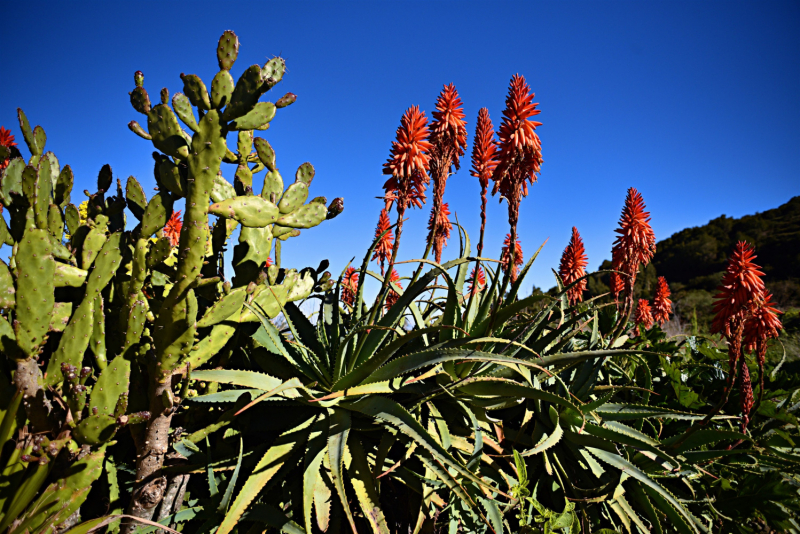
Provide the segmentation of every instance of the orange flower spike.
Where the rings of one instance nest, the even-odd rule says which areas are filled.
[[[750,420],[749,414],[754,404],[754,400],[753,391],[749,369],[745,358],[741,358],[740,369],[740,399],[742,415],[741,424],[741,432],[744,433]]]
[[[10,148],[18,145],[15,141],[15,137],[10,130],[5,129],[4,127],[0,126],[0,146],[3,146],[7,148]],[[0,172],[7,166],[10,158],[6,159],[0,160]]]
[[[477,278],[475,269],[474,267],[468,279],[466,280],[469,285],[469,294],[477,294],[485,287],[486,283],[485,275],[483,270],[479,265],[477,268]]]
[[[381,274],[384,275],[384,264],[391,257],[393,242],[393,233],[389,229],[391,225],[387,210],[383,209],[380,214],[378,223],[375,234],[375,238],[380,240],[376,246],[372,260],[377,260],[380,264]],[[380,237],[385,231],[386,234]]]
[[[385,299],[385,309],[388,311],[397,301],[400,295],[390,286],[389,291]],[[399,281],[399,275],[395,269],[392,269],[391,275],[389,277],[389,282],[394,284],[400,287],[402,287]]]
[[[527,196],[527,182],[532,183],[536,181],[535,175],[539,172],[542,161],[541,154],[541,142],[535,131],[542,123],[529,119],[541,112],[532,101],[534,96],[524,78],[517,74],[511,80],[502,122],[498,134],[498,163],[492,177],[495,182],[493,194],[499,192],[511,202],[517,200],[517,187],[523,196]]]
[[[432,210],[431,213],[428,226],[429,234],[433,236],[433,248],[436,262],[440,263],[443,249],[447,244],[452,228],[452,224],[449,220],[450,211],[449,210],[449,204],[446,203],[441,206],[441,210],[437,213]]]
[[[782,313],[774,307],[772,300],[772,295],[764,291],[764,299],[759,299],[749,319],[745,322],[744,329],[744,348],[749,351],[755,351],[759,366],[763,368],[767,347],[766,343],[768,339],[779,337],[779,332],[783,327],[778,315]]]
[[[516,281],[518,273],[518,268],[523,264],[523,251],[521,247],[519,239],[516,239],[514,255],[514,265],[511,274],[511,281]],[[510,240],[510,234],[507,234],[502,249],[500,261],[504,271],[507,271],[509,267],[509,259],[510,254],[509,250]]]
[[[748,242],[740,241],[736,245],[727,265],[726,270],[716,296],[713,310],[715,315],[712,325],[712,332],[721,333],[728,337],[735,334],[731,328],[734,319],[743,320],[752,307],[762,298],[765,291],[765,286],[762,279],[764,275],[759,266],[752,261],[756,258],[754,250]]]
[[[478,256],[482,255],[486,217],[487,195],[488,183],[498,162],[496,161],[497,145],[494,139],[494,129],[487,108],[480,108],[473,145],[471,175],[478,178],[481,186],[481,228],[477,251]]]
[[[614,244],[614,248],[621,250],[624,263],[636,264],[637,269],[640,264],[647,265],[655,253],[656,249],[656,242],[654,233],[650,225],[650,214],[646,211],[642,196],[635,188],[629,188],[619,223],[619,227],[615,232],[619,234]]]
[[[401,119],[401,125],[397,128],[396,141],[393,141],[389,159],[384,165],[384,173],[392,176],[384,185],[387,195],[387,210],[395,200],[401,202],[403,211],[412,203],[419,206],[424,199],[424,190],[428,180],[427,172],[429,168],[430,157],[428,153],[432,146],[427,140],[429,132],[426,115],[419,110],[418,106],[413,106],[406,111]]]
[[[444,87],[437,99],[435,109],[432,113],[433,119],[431,126],[431,143],[438,146],[438,151],[444,154],[449,154],[456,169],[460,169],[459,160],[464,154],[467,142],[466,122],[464,120],[463,104],[453,84],[449,84]]]
[[[671,293],[666,280],[663,276],[658,278],[656,291],[653,304],[654,314],[654,320],[663,326],[669,319],[669,317],[672,313],[672,303],[669,297],[670,297]]]
[[[341,301],[350,306],[354,306],[355,298],[358,288],[359,274],[354,267],[349,267],[344,274],[341,286]]]
[[[564,285],[568,286],[586,274],[585,268],[588,264],[584,246],[582,239],[575,226],[573,227],[571,240],[563,252],[559,269],[559,274]],[[588,280],[584,279],[568,290],[567,294],[571,304],[574,305],[583,299],[582,295],[586,288]]]
[[[167,222],[163,230],[163,235],[168,238],[169,238],[171,247],[177,246],[179,242],[180,234],[182,228],[181,211],[175,211]]]
[[[650,305],[647,299],[639,299],[635,317],[635,321],[637,325],[642,325],[646,330],[652,328],[654,321]]]

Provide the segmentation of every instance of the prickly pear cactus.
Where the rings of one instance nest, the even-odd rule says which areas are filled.
[[[253,310],[275,318],[288,302],[300,300],[329,286],[321,270],[280,268],[280,244],[340,213],[344,203],[336,198],[329,208],[321,197],[308,201],[314,169],[308,162],[299,167],[294,182],[285,189],[270,142],[255,133],[266,130],[279,111],[297,100],[291,92],[274,102],[259,101],[284,76],[285,64],[280,57],[246,68],[235,83],[231,73],[238,54],[238,37],[228,30],[221,38],[216,52],[220,70],[208,88],[198,76],[182,74],[183,90],[172,95],[164,88],[152,103],[139,71],[129,98],[134,109],[146,116],[142,123],[130,122],[129,129],[152,144],[157,192],[149,197],[139,181],[131,175],[123,185],[107,164],[99,171],[95,192],[85,191],[86,201],[72,203],[74,174],[50,152],[45,152],[46,135],[40,126],[32,127],[20,109],[20,128],[31,155],[11,159],[0,177],[0,203],[8,211],[8,222],[0,216],[0,241],[11,247],[9,263],[0,262],[0,347],[4,360],[0,377],[0,430],[0,484],[0,530],[53,532],[80,508],[102,468],[104,455],[128,429],[137,449],[136,480],[127,513],[150,520],[167,484],[160,471],[170,444],[171,421],[182,400],[191,371],[215,358],[218,366],[227,361],[225,347],[237,342],[237,329],[258,319]],[[238,229],[230,281],[226,280],[225,247]],[[229,132],[237,132],[235,151],[226,141]],[[184,199],[182,224],[174,204]],[[223,177],[222,162],[229,164],[231,181]],[[51,469],[56,458],[68,468]],[[122,524],[122,532],[130,532],[132,525]]]

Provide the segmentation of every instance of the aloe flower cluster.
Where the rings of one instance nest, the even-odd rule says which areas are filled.
[[[573,227],[571,240],[563,252],[559,269],[559,274],[564,285],[568,286],[586,275],[585,269],[588,263],[583,242],[581,237],[576,227]],[[583,279],[568,290],[567,294],[571,304],[574,305],[583,300],[583,294],[587,285],[587,280]]]
[[[760,374],[761,394],[763,394],[763,370],[767,339],[778,337],[778,332],[782,327],[777,311],[771,301],[771,296],[767,291],[763,280],[764,274],[754,260],[756,256],[753,247],[746,242],[740,240],[736,245],[727,265],[721,285],[715,298],[714,310],[715,316],[712,325],[712,332],[721,333],[728,341],[729,363],[728,390],[736,379],[738,363],[742,416],[742,430],[746,429],[753,404],[752,387],[750,383],[750,375],[744,351],[755,350]]]

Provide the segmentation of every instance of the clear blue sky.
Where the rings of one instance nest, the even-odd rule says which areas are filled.
[[[701,225],[721,214],[739,216],[776,207],[800,192],[800,3],[796,2],[407,2],[160,2],[28,2],[0,4],[0,30],[5,44],[3,79],[0,85],[0,124],[12,129],[21,143],[15,112],[18,105],[48,133],[48,148],[76,172],[74,203],[80,202],[103,164],[110,163],[119,179],[133,174],[152,192],[152,146],[126,129],[129,120],[143,120],[128,104],[135,70],[142,70],[152,100],[164,86],[172,93],[182,90],[181,72],[198,74],[209,84],[217,69],[214,49],[222,30],[234,29],[242,43],[233,74],[280,53],[287,61],[288,74],[267,98],[274,100],[289,90],[299,96],[296,104],[279,112],[265,136],[275,147],[283,177],[290,178],[299,164],[310,160],[318,170],[311,196],[345,197],[344,215],[286,243],[283,263],[300,268],[328,257],[336,274],[353,255],[359,262],[373,236],[381,203],[382,168],[402,112],[417,104],[429,114],[443,84],[454,82],[464,102],[471,142],[479,107],[488,107],[495,124],[499,123],[509,80],[514,73],[525,75],[539,102],[544,162],[540,179],[522,205],[520,235],[526,256],[550,238],[528,282],[548,288],[573,224],[584,236],[591,269],[608,256],[627,187],[636,186],[644,196],[657,238],[662,239],[687,226]],[[465,159],[461,171],[450,179],[445,197],[475,240],[479,229],[479,187]],[[429,209],[411,211],[401,248],[403,260],[422,255]],[[490,200],[486,254],[496,257],[507,228],[505,206]],[[455,239],[444,257],[458,254]]]

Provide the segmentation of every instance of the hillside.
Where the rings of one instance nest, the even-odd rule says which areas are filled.
[[[764,269],[766,283],[780,309],[789,310],[800,308],[800,195],[777,208],[736,219],[723,215],[702,226],[685,229],[657,243],[657,251],[652,263],[640,276],[641,283],[637,282],[637,292],[644,298],[652,298],[656,276],[665,276],[672,290],[676,313],[681,322],[691,324],[699,331],[707,331],[710,321],[713,296],[719,284],[729,255],[737,241],[746,240],[755,246],[757,257],[756,262]],[[608,275],[592,277],[589,282],[589,292],[595,295],[608,291]],[[792,323],[796,310],[783,317]],[[610,262],[606,261],[600,268],[610,268]]]

